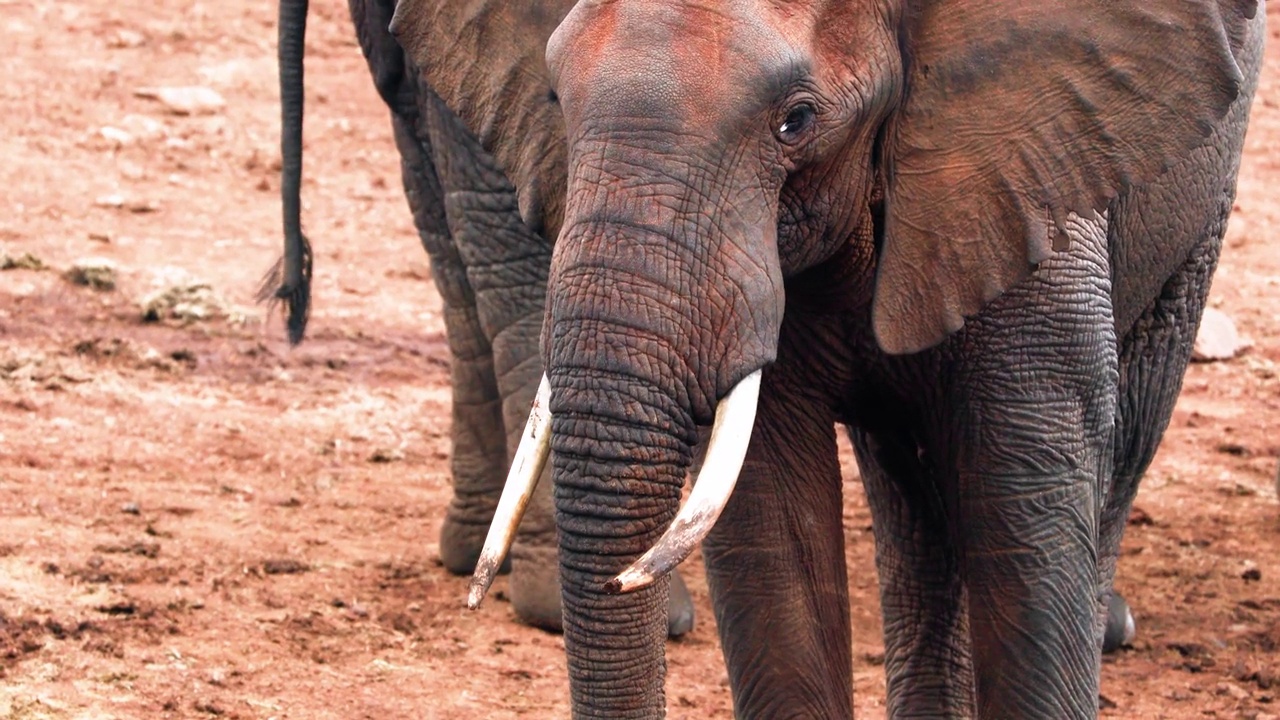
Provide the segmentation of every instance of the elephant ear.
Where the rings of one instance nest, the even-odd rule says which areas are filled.
[[[567,151],[562,116],[552,91],[545,62],[545,48],[548,38],[574,4],[574,0],[455,0],[398,0],[390,28],[422,79],[459,118],[496,162],[516,188],[521,216],[532,228],[554,239],[562,217],[564,189],[567,185]]]
[[[881,148],[885,187],[884,230],[873,315],[878,343],[887,353],[915,352],[939,342],[1067,242],[1062,230],[1070,213],[1091,217],[1128,185],[1148,181],[1204,140],[1238,95],[1243,78],[1232,53],[1257,5],[1251,0],[983,0],[979,2],[925,1],[909,3],[902,40],[905,80],[904,98],[888,122]]]

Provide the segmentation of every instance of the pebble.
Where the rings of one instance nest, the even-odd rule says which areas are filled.
[[[181,86],[179,87],[149,87],[136,89],[133,94],[138,97],[155,100],[160,103],[171,113],[177,115],[206,115],[216,113],[225,106],[225,100],[217,91],[205,86]]]
[[[1252,345],[1240,336],[1232,319],[1225,313],[1214,308],[1205,308],[1200,325],[1193,347],[1192,359],[1201,362],[1219,361],[1232,359]]]
[[[121,146],[129,145],[133,143],[135,139],[133,135],[122,129],[111,126],[104,126],[98,130],[100,135],[107,140]]]
[[[134,502],[126,502],[121,507],[121,512],[127,514],[136,515],[140,515],[140,506]]]
[[[73,283],[90,287],[96,290],[112,290],[116,287],[117,267],[114,261],[106,258],[90,257],[76,260],[64,275]]]

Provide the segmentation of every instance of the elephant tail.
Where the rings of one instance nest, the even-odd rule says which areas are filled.
[[[302,169],[303,110],[304,102],[304,57],[308,0],[280,0],[278,24],[278,61],[280,85],[282,174],[281,195],[285,246],[283,255],[265,276],[257,296],[258,302],[284,302],[287,309],[287,328],[290,342],[295,345],[302,340],[309,316],[313,250],[301,230],[301,211],[300,192]]]

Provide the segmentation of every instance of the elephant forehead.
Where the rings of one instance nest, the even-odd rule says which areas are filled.
[[[577,106],[588,105],[632,116],[668,116],[676,114],[693,120],[712,112],[746,109],[773,95],[803,69],[806,60],[754,3],[659,3],[624,1],[580,4],[559,28],[548,46],[548,60],[567,114]]]

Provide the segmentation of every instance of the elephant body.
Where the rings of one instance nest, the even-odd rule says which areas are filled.
[[[526,338],[539,332],[550,398],[554,516],[574,717],[661,718],[671,568],[700,538],[738,717],[851,717],[852,663],[836,427],[851,435],[873,517],[884,618],[889,717],[1096,718],[1101,644],[1124,520],[1172,412],[1226,228],[1262,47],[1266,8],[1250,0],[1170,0],[1166,2],[828,0],[647,3],[637,0],[527,2],[399,0],[390,29],[412,62],[411,81],[378,86],[395,111],[404,86],[420,82],[467,129],[508,181],[503,214],[552,239],[545,304],[531,305]],[[755,376],[761,379],[749,446],[723,505],[689,524],[676,512],[701,431],[718,419],[717,408]],[[467,254],[447,210],[454,192],[434,159],[444,220],[414,206],[420,227],[447,227],[466,268]],[[421,158],[450,145],[415,139]],[[520,385],[529,394],[537,371],[525,365]],[[519,427],[513,407],[502,427]]]

